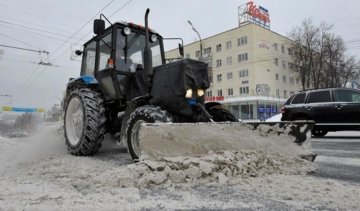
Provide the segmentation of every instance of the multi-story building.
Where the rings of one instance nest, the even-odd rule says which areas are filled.
[[[249,22],[238,27],[204,39],[184,46],[184,54],[186,58],[199,59],[209,64],[209,77],[211,82],[211,86],[206,93],[206,101],[219,101],[226,105],[239,119],[265,119],[280,112],[281,106],[288,97],[295,92],[301,90],[300,82],[293,71],[295,66],[292,62],[292,52],[290,46],[291,40],[277,33],[256,24]],[[167,57],[173,58],[179,55],[178,50],[174,49],[166,53]],[[202,55],[200,52],[200,45],[202,49]]]

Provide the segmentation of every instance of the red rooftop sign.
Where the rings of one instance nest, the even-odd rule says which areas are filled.
[[[262,22],[265,25],[270,23],[270,19],[269,15],[268,10],[260,6],[258,7],[252,2],[254,1],[250,1],[246,3],[247,9],[246,11],[254,20],[258,22]]]

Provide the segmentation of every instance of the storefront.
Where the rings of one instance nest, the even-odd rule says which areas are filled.
[[[223,97],[223,101],[217,101],[225,105],[227,109],[228,109],[234,114],[236,118],[244,120],[258,120],[263,121],[271,117],[280,113],[281,112],[281,108],[285,102],[285,99],[268,97],[256,96],[248,96],[244,97]]]

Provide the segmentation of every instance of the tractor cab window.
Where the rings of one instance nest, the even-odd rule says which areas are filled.
[[[84,47],[83,57],[82,64],[82,69],[81,71],[82,75],[94,75],[95,63],[96,47],[96,43],[97,42],[93,41],[92,42],[85,46]]]
[[[136,33],[132,32],[127,36],[123,34],[121,29],[118,29],[116,45],[116,54],[115,65],[118,70],[131,72],[135,72],[136,68],[138,64],[144,65],[143,59],[144,57],[145,39],[145,35],[140,33]],[[154,42],[149,42],[150,47],[152,51],[152,62],[153,66],[157,66],[162,64],[162,60],[160,46],[158,39]]]
[[[111,41],[112,37],[112,33],[109,33],[102,37],[102,40],[99,41],[99,66],[98,70],[102,70],[107,69],[107,66],[108,60],[111,56],[111,49],[112,43]]]

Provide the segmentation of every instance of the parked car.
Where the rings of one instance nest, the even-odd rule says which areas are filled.
[[[315,126],[312,133],[315,136],[320,137],[326,135],[328,131],[356,130],[360,130],[360,89],[344,88],[328,88],[326,89],[322,89],[303,91],[292,95],[286,102],[282,108],[282,121],[305,120],[311,120],[315,121]]]
[[[14,131],[16,132],[12,132],[7,135],[9,138],[23,138],[28,137],[29,134],[25,131]]]

